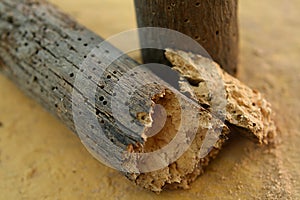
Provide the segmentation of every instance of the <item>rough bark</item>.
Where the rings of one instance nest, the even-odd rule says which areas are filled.
[[[189,36],[201,44],[213,59],[215,61],[226,71],[232,75],[235,75],[237,71],[238,59],[238,38],[239,34],[238,29],[238,18],[237,14],[238,2],[237,0],[190,0],[186,1],[178,0],[135,0],[138,27],[161,27],[176,30]],[[166,63],[162,50],[143,50],[143,58],[145,62],[155,62]],[[189,49],[179,49],[187,51]],[[147,41],[141,40],[142,43]],[[176,46],[171,47],[176,49]],[[193,52],[198,54],[200,52]]]

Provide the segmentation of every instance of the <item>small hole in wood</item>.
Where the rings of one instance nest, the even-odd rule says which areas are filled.
[[[96,56],[93,54],[90,56],[93,58]]]
[[[76,40],[80,41],[83,39],[79,38]]]
[[[216,31],[216,35],[219,35],[219,31]]]
[[[9,23],[13,23],[14,21],[13,16],[8,16],[7,20]]]
[[[107,75],[107,79],[111,79],[111,75]]]
[[[100,88],[103,89],[104,89],[105,86],[104,85],[100,85]]]
[[[92,79],[92,76],[88,76],[88,79]]]
[[[210,107],[210,105],[206,104],[201,104],[201,106],[205,109],[209,109]]]
[[[103,105],[107,105],[107,101],[105,101],[104,100]]]
[[[253,101],[252,106],[256,106],[256,105]]]
[[[197,7],[201,6],[200,5],[200,2],[198,2],[194,5]]]
[[[100,110],[96,109],[96,115],[99,115],[100,114]]]
[[[36,82],[38,81],[38,78],[35,76],[34,75],[33,81]]]
[[[185,19],[184,22],[185,23],[189,23],[190,22],[189,19]]]
[[[86,44],[85,42],[84,46],[88,46],[87,42]]]
[[[56,91],[58,88],[56,87],[52,87],[52,91]]]
[[[109,50],[105,50],[105,53],[109,53]]]
[[[104,99],[104,97],[102,96],[98,98],[100,99],[98,100],[103,101]]]
[[[74,73],[70,73],[70,75],[69,75],[71,78],[74,77]]]
[[[103,62],[99,61],[98,60],[98,64],[101,64]]]
[[[117,72],[115,71],[113,71],[113,74],[117,74]]]
[[[24,46],[28,46],[28,43],[24,43]]]

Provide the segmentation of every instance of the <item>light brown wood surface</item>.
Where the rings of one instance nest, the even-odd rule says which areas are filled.
[[[246,0],[240,1],[241,59],[239,78],[252,87],[262,91],[271,102],[277,113],[277,121],[282,133],[282,143],[275,149],[260,148],[247,139],[235,137],[206,171],[192,186],[191,190],[166,191],[159,195],[138,188],[116,171],[108,168],[92,158],[79,141],[70,131],[46,112],[36,103],[25,96],[7,79],[0,74],[0,121],[2,125],[0,129],[0,199],[136,199],[232,199],[300,199],[300,160],[299,156],[300,132],[300,88],[299,84],[300,76],[300,26],[299,15],[300,2],[296,0],[286,1],[277,0],[273,1],[267,0],[261,2]],[[51,0],[66,12],[72,15],[83,24],[104,37],[135,27],[133,2],[129,0],[80,0],[76,1],[70,0],[61,1],[57,0]]]

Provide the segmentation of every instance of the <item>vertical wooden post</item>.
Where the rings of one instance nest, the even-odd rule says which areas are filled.
[[[161,27],[176,30],[189,36],[201,44],[215,61],[220,64],[221,67],[234,76],[237,72],[238,58],[238,39],[239,35],[238,30],[238,21],[237,12],[238,0],[189,0],[185,1],[181,0],[135,0],[136,11],[138,26],[141,27]],[[160,62],[163,57],[163,51],[151,50],[147,50],[143,50],[143,58],[144,62]]]

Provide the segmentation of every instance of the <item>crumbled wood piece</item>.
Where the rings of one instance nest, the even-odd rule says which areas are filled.
[[[209,110],[211,107],[211,92],[207,90],[207,81],[216,81],[212,79],[206,81],[204,75],[204,70],[208,68],[212,69],[211,76],[210,78],[221,79],[224,85],[226,104],[226,121],[231,130],[236,130],[245,134],[250,137],[256,137],[260,143],[268,144],[273,142],[276,134],[276,126],[273,120],[273,115],[270,103],[264,98],[262,94],[257,91],[250,88],[237,79],[222,70],[218,64],[207,58],[201,56],[186,52],[167,49],[165,54],[167,58],[173,65],[173,69],[179,72],[188,82],[184,81],[180,83],[182,90],[191,94],[192,98],[196,99],[200,104],[206,106]],[[190,80],[198,81],[198,84],[189,84]],[[216,71],[219,77],[215,76]]]
[[[226,135],[229,133],[228,127],[220,120],[214,117],[206,110],[202,108],[198,112],[199,125],[194,139],[188,149],[181,155],[179,159],[162,169],[152,172],[137,174],[127,174],[128,178],[133,181],[138,185],[155,192],[160,193],[164,188],[173,189],[179,188],[188,189],[190,185],[199,175],[203,173],[203,169],[216,154],[219,150],[226,139]],[[183,112],[176,97],[171,92],[167,90],[164,96],[154,100],[156,104],[160,104],[166,109],[167,119],[163,128],[158,134],[148,138],[142,148],[135,148],[133,152],[152,152],[162,148],[170,142],[177,133],[180,125],[184,126],[186,130],[184,132],[189,133],[189,127],[194,127],[189,120],[181,119],[181,112]],[[183,143],[190,138],[182,138]],[[181,148],[182,144],[178,144],[177,148]],[[213,144],[210,148],[207,144]]]

